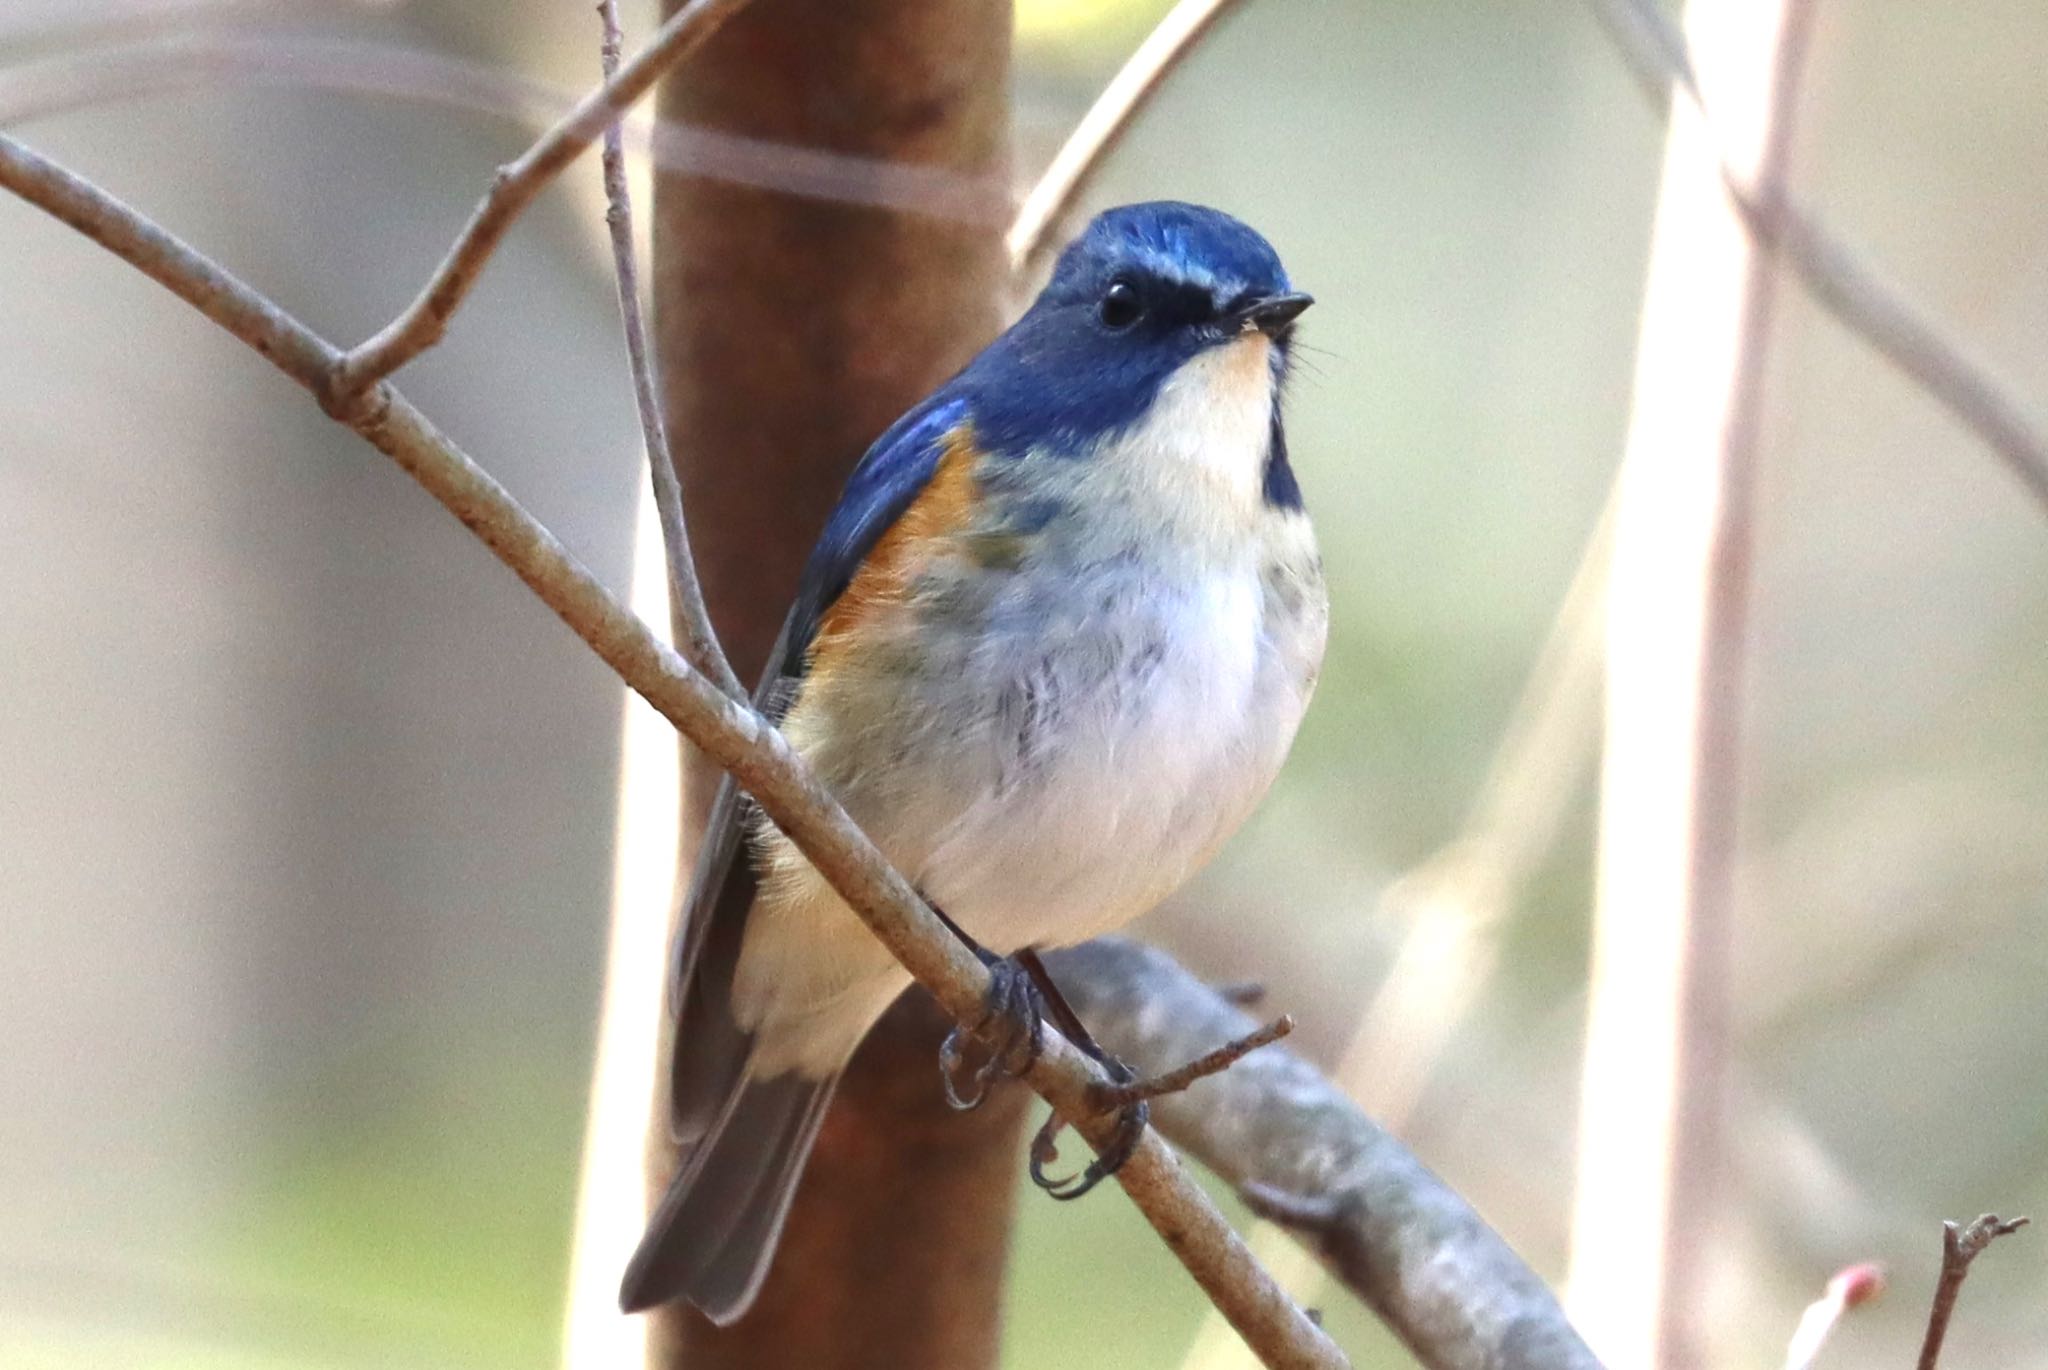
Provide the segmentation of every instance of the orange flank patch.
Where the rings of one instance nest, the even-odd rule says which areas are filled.
[[[846,654],[858,652],[862,633],[891,608],[902,603],[918,569],[932,556],[939,542],[967,528],[981,500],[974,469],[977,451],[971,430],[963,425],[949,436],[931,480],[876,543],[842,593],[822,617],[811,650],[809,673],[815,685],[844,663]]]

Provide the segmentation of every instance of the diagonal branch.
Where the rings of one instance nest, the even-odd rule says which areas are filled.
[[[631,687],[751,794],[876,935],[957,1022],[971,1026],[982,1018],[989,973],[876,850],[775,728],[745,704],[725,694],[660,641],[497,482],[442,434],[388,383],[375,383],[335,416],[405,470],[472,532]],[[343,354],[294,317],[123,202],[0,134],[0,184],[91,238],[173,291],[319,397]],[[1147,1131],[1117,1179],[1204,1291],[1270,1366],[1337,1367],[1348,1364],[1340,1351],[1266,1273],[1156,1133]],[[1090,1088],[1111,1083],[1104,1070],[1056,1032],[1046,1031],[1044,1052],[1023,1077],[1099,1149],[1115,1138],[1117,1120],[1091,1113]],[[683,13],[705,14],[708,0]]]
[[[607,214],[624,335],[667,567],[672,638],[686,659],[729,696],[743,700],[747,694],[721,648],[694,567],[682,498],[661,403],[653,378],[640,293],[631,202],[620,123],[615,118],[604,130],[602,158]],[[601,0],[598,7],[602,28],[601,60],[605,82],[617,79],[622,43],[616,0]]]
[[[1179,0],[1103,89],[1024,200],[1006,237],[1013,267],[1021,273],[1027,272],[1045,251],[1063,219],[1170,74],[1237,0]]]
[[[520,157],[497,170],[489,190],[437,269],[410,306],[379,332],[341,357],[330,378],[324,378],[315,390],[331,414],[343,414],[365,396],[369,388],[435,344],[509,228],[541,191],[656,83],[662,74],[708,39],[747,0],[693,0],[670,19],[647,46],[553,126]]]
[[[1713,148],[1728,194],[1752,235],[1776,248],[1811,295],[1843,325],[1866,340],[1993,450],[2009,467],[2036,502],[2048,512],[2048,433],[2007,386],[1847,243],[1781,188],[1762,185],[1732,162],[1724,145]],[[1693,109],[1712,138],[1715,126],[1703,100],[1684,35],[1652,0],[1590,0],[1643,89],[1656,101],[1680,100]]]

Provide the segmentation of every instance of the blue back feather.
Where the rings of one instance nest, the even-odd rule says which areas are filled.
[[[795,671],[821,617],[849,584],[865,557],[932,479],[949,435],[969,414],[968,401],[956,390],[956,380],[911,409],[879,437],[856,466],[807,563],[785,635],[786,670]]]

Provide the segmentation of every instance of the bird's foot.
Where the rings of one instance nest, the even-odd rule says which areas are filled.
[[[1097,1155],[1079,1175],[1054,1180],[1045,1173],[1045,1167],[1057,1158],[1056,1138],[1065,1123],[1055,1111],[1032,1141],[1030,1163],[1032,1179],[1054,1197],[1063,1200],[1077,1198],[1114,1174],[1133,1156],[1149,1121],[1149,1100],[1183,1091],[1196,1082],[1223,1071],[1249,1053],[1289,1035],[1294,1021],[1286,1015],[1163,1074],[1141,1078],[1129,1067],[1103,1049],[1086,1033],[1062,998],[1055,1007],[1055,1021],[1110,1074],[1111,1083],[1091,1086],[1089,1101],[1094,1116],[1116,1114],[1116,1129]]]
[[[1130,1067],[1089,1039],[1083,1048],[1112,1076],[1113,1085],[1098,1086],[1092,1095],[1100,1113],[1116,1113],[1116,1131],[1080,1173],[1060,1178],[1049,1175],[1046,1168],[1058,1159],[1057,1138],[1066,1122],[1056,1110],[1048,1116],[1030,1146],[1029,1171],[1033,1182],[1055,1200],[1072,1200],[1082,1197],[1102,1181],[1115,1175],[1134,1153],[1149,1123],[1149,1101],[1152,1093]]]
[[[979,1107],[999,1070],[1014,1077],[1027,1071],[1042,1052],[1043,1021],[1049,1017],[1076,1047],[1102,1066],[1111,1079],[1090,1088],[1088,1116],[1115,1115],[1115,1126],[1098,1152],[1079,1174],[1054,1178],[1046,1169],[1058,1159],[1056,1141],[1068,1121],[1054,1110],[1036,1135],[1030,1148],[1029,1169],[1033,1182],[1057,1200],[1077,1199],[1117,1172],[1135,1153],[1150,1122],[1150,1099],[1179,1091],[1292,1030],[1292,1020],[1284,1016],[1177,1069],[1144,1079],[1095,1040],[1062,995],[1036,951],[1027,947],[1008,959],[990,953],[946,920],[990,970],[984,1015],[971,1032],[956,1025],[941,1046],[941,1079],[949,1104],[962,1111]],[[970,1037],[989,1050],[988,1058],[967,1073],[971,1088],[964,1093],[956,1082],[964,1067]]]
[[[1042,1052],[1044,1001],[1031,973],[1012,958],[999,958],[982,953],[990,975],[983,1016],[970,1033],[958,1025],[943,1040],[940,1053],[941,1079],[948,1103],[957,1110],[967,1111],[980,1107],[998,1071],[1014,1078],[1028,1070]],[[967,1089],[957,1083],[964,1069],[969,1036],[988,1051],[987,1058],[967,1072]]]
[[[1013,958],[1033,982],[1045,1011],[1071,1043],[1102,1067],[1113,1083],[1096,1087],[1091,1098],[1094,1114],[1116,1113],[1118,1126],[1109,1141],[1077,1176],[1053,1177],[1045,1169],[1058,1159],[1056,1139],[1066,1122],[1055,1109],[1032,1140],[1028,1168],[1033,1182],[1057,1200],[1077,1199],[1117,1172],[1134,1153],[1149,1123],[1149,1100],[1156,1093],[1127,1064],[1100,1045],[1065,998],[1036,950],[1026,947]]]

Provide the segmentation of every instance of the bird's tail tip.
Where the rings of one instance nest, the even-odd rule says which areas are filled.
[[[624,1272],[618,1295],[622,1313],[639,1313],[676,1300],[688,1301],[721,1327],[740,1318],[752,1304],[762,1284],[836,1078],[816,1079],[786,1075],[767,1080],[747,1080],[711,1132],[686,1156]]]

